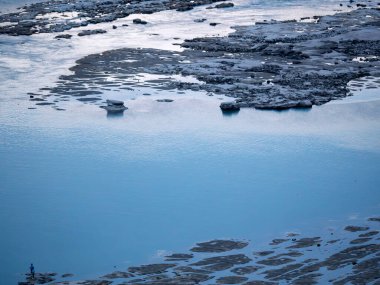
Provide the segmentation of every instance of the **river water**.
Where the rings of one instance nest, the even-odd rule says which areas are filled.
[[[54,79],[79,57],[89,53],[125,45],[108,33],[103,43],[88,48],[96,39],[77,39],[66,46],[49,35],[13,38],[2,37],[2,95],[0,99],[0,265],[0,284],[14,284],[22,278],[30,262],[34,263],[37,271],[70,272],[75,274],[77,279],[89,278],[137,264],[157,261],[166,253],[186,250],[196,242],[219,238],[247,238],[257,249],[271,239],[290,231],[310,233],[337,229],[346,223],[380,213],[380,176],[380,102],[377,97],[378,89],[363,89],[354,92],[355,96],[306,111],[291,111],[278,112],[244,109],[233,115],[223,115],[219,108],[222,96],[210,97],[201,92],[156,91],[145,88],[153,96],[137,96],[126,102],[129,109],[121,117],[110,117],[99,107],[70,100],[64,104],[66,111],[57,111],[48,107],[33,108],[25,93],[41,87],[54,85]],[[287,1],[289,8],[281,1],[272,1],[272,11],[263,8],[261,1],[242,1],[241,18],[255,12],[264,11],[262,18],[289,17],[296,6],[299,17],[314,12],[319,1]],[[167,28],[157,40],[147,37],[152,31],[140,31],[138,41],[127,45],[149,47],[160,42],[160,48],[174,48],[172,36],[184,31],[179,24],[177,28]],[[146,16],[157,21],[157,29],[168,26],[167,12]],[[225,26],[218,28],[220,34],[227,33],[236,18],[224,13]],[[50,76],[46,67],[53,67],[54,60],[67,58],[67,62],[55,68]],[[331,1],[322,1],[320,13],[333,10]],[[105,98],[122,98],[123,94],[115,91],[104,94]],[[198,17],[204,8],[187,13],[191,19]],[[156,98],[173,98],[173,103],[157,103]],[[212,34],[215,30],[195,31],[200,34]],[[66,48],[75,52],[65,55]]]

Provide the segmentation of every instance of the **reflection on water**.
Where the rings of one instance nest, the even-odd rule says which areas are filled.
[[[223,110],[221,111],[224,117],[230,117],[237,116],[239,114],[240,110]]]
[[[124,115],[124,111],[119,111],[121,112],[107,112],[107,119],[118,119],[123,117]]]

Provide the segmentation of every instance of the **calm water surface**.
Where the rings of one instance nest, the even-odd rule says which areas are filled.
[[[132,264],[157,260],[161,252],[184,251],[197,241],[228,237],[249,239],[259,245],[287,231],[312,232],[316,230],[334,226],[335,220],[362,217],[379,213],[380,119],[380,101],[328,105],[308,111],[268,112],[245,110],[234,116],[223,116],[218,109],[219,99],[185,95],[170,104],[159,103],[149,99],[140,99],[128,102],[129,109],[122,118],[109,118],[97,107],[73,104],[72,108],[64,113],[48,109],[26,110],[27,104],[21,100],[3,101],[1,105],[0,176],[0,219],[3,231],[0,239],[1,257],[1,283],[6,284],[17,279],[32,260],[41,271],[73,272],[80,277],[90,277],[112,270],[114,265],[122,269]]]

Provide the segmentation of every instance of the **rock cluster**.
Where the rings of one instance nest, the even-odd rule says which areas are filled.
[[[240,284],[244,285],[267,284],[275,285],[284,283],[293,284],[321,284],[322,280],[328,280],[332,285],[351,284],[377,284],[380,280],[380,252],[379,219],[375,217],[369,219],[365,226],[359,225],[349,225],[341,231],[341,237],[338,232],[334,240],[330,239],[331,233],[325,234],[326,238],[293,235],[274,239],[266,250],[257,251],[250,253],[247,249],[248,243],[244,241],[230,240],[214,240],[199,243],[191,249],[192,253],[174,253],[165,257],[165,263],[148,264],[139,266],[133,266],[124,271],[117,271],[103,276],[98,279],[75,282],[61,281],[56,273],[36,274],[36,279],[32,280],[28,274],[26,280],[18,285],[44,284],[49,283],[57,279],[54,284],[106,285],[110,284],[137,285],[185,285],[208,284]],[[361,242],[353,245],[354,241],[362,238]]]
[[[184,76],[192,76],[202,83],[174,82],[161,82],[169,88],[203,90],[213,94],[222,94],[236,99],[231,103],[222,103],[221,109],[225,111],[237,110],[244,107],[279,110],[294,108],[310,108],[314,105],[321,105],[330,101],[340,99],[350,95],[350,91],[347,84],[352,80],[371,75],[375,77],[380,76],[379,66],[380,52],[380,31],[378,27],[380,16],[380,9],[361,9],[350,12],[317,18],[318,22],[273,21],[266,24],[242,27],[235,27],[236,31],[226,37],[199,38],[185,41],[182,45],[186,50],[181,53],[151,49],[121,49],[88,56],[78,61],[76,66],[72,67],[73,75],[62,76],[59,84],[50,90],[51,95],[64,96],[69,95],[86,97],[86,86],[100,87],[109,86],[124,88],[125,76],[140,73],[167,74],[180,74]],[[113,77],[113,83],[103,79],[107,74]]]
[[[30,35],[38,33],[62,32],[73,28],[86,26],[90,24],[94,24],[106,22],[111,22],[117,19],[126,17],[132,14],[140,13],[141,14],[150,14],[161,11],[168,10],[187,11],[192,9],[196,6],[215,3],[224,0],[195,0],[191,1],[173,0],[159,0],[151,1],[129,0],[106,0],[92,1],[72,0],[61,0],[59,1],[46,1],[24,6],[19,12],[4,14],[0,15],[0,24],[4,23],[7,25],[0,25],[0,34],[6,34],[15,36],[20,35]],[[48,17],[52,13],[59,13],[62,17]],[[66,17],[71,14],[71,17]]]

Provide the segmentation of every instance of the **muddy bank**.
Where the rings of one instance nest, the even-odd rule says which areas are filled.
[[[336,285],[349,283],[354,284],[377,284],[380,280],[380,238],[379,233],[380,225],[377,218],[369,218],[365,225],[350,225],[338,231],[322,232],[320,237],[308,237],[301,234],[288,234],[284,237],[273,239],[263,251],[246,241],[230,240],[215,240],[199,243],[187,253],[175,253],[168,255],[163,263],[149,264],[121,269],[92,280],[73,281],[73,274],[37,273],[34,281],[28,274],[25,282],[19,282],[19,285],[42,284],[84,284],[88,285],[123,284],[160,285],[175,284],[179,285],[206,284],[241,284],[245,285],[260,284],[279,284],[279,282],[286,282],[290,284],[323,284],[327,282]],[[365,238],[358,242],[361,237]]]
[[[0,15],[0,34],[6,34],[14,36],[23,35],[31,35],[37,33],[63,32],[72,28],[80,27],[84,27],[90,24],[94,24],[106,22],[111,22],[117,19],[126,17],[132,14],[151,14],[157,12],[166,10],[187,11],[192,9],[197,6],[223,1],[224,0],[198,0],[190,1],[168,0],[151,1],[129,0],[111,0],[92,1],[70,0],[51,1],[33,4],[24,6],[19,12],[11,13]]]
[[[380,9],[372,8],[337,14],[332,16],[317,17],[299,22],[293,21],[269,22],[257,23],[253,26],[235,27],[236,31],[226,37],[198,38],[186,41],[181,45],[186,49],[182,52],[177,52],[148,49],[121,49],[88,56],[78,61],[76,66],[72,67],[73,75],[63,76],[55,87],[42,90],[48,95],[53,95],[56,103],[70,95],[78,99],[95,102],[101,98],[101,89],[106,87],[119,88],[134,88],[133,77],[142,73],[161,75],[175,75],[190,76],[198,80],[194,82],[160,80],[148,83],[153,87],[162,88],[201,90],[214,94],[221,94],[234,98],[234,102],[220,105],[225,109],[237,110],[242,107],[251,107],[259,109],[270,109],[309,108],[315,105],[321,105],[330,101],[343,98],[351,94],[347,85],[349,81],[367,76],[378,77],[380,52]]]

